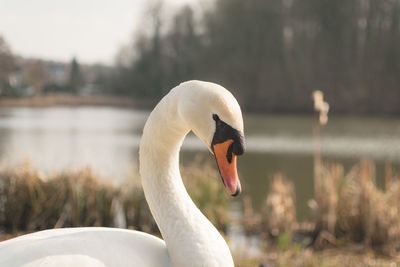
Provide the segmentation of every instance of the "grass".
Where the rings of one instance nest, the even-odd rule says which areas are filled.
[[[274,266],[287,267],[297,266],[318,267],[335,267],[339,266],[348,267],[361,266],[359,267],[376,266],[388,266],[386,267],[398,266],[400,259],[398,258],[390,258],[375,254],[373,251],[368,251],[360,252],[353,248],[331,248],[320,251],[309,248],[301,249],[292,248],[285,250],[276,250],[272,249],[267,252],[263,257],[243,259],[237,258],[235,260],[236,267],[253,267],[268,266],[276,267]]]

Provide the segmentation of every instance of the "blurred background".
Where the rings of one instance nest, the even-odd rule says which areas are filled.
[[[187,136],[181,152],[182,171],[187,177],[185,183],[194,200],[228,239],[238,266],[258,266],[265,263],[280,266],[392,265],[400,260],[400,156],[400,0],[182,0],[148,1],[141,0],[97,1],[0,1],[0,239],[47,228],[98,225],[124,227],[158,233],[143,197],[138,176],[138,147],[143,126],[152,108],[170,89],[187,80],[196,79],[219,83],[231,91],[238,100],[244,113],[247,153],[239,158],[238,166],[244,193],[237,199],[230,199],[219,180],[214,160],[202,143],[192,135]]]

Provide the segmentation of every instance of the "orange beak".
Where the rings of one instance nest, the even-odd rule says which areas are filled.
[[[237,172],[236,161],[237,157],[232,151],[231,146],[234,141],[231,139],[222,143],[216,144],[213,147],[214,152],[219,170],[222,179],[224,184],[228,191],[232,196],[237,196],[241,191],[241,186],[239,178]]]

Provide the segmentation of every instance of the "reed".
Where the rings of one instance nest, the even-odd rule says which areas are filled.
[[[370,248],[388,255],[396,253],[400,248],[400,180],[392,172],[391,168],[386,167],[387,171],[385,175],[386,184],[382,190],[376,184],[376,171],[375,165],[372,161],[363,159],[356,165],[345,175],[342,166],[337,164],[324,165],[321,177],[320,193],[316,198],[317,207],[312,210],[319,213],[314,218],[315,227],[314,232],[315,237],[314,247],[323,248],[327,245],[333,246],[337,246],[341,243],[359,243],[365,248]]]
[[[342,164],[326,164],[321,165],[320,183],[318,189],[318,193],[310,203],[312,215],[308,222],[299,223],[296,219],[295,201],[295,192],[293,184],[284,178],[282,174],[275,174],[271,183],[270,188],[259,214],[252,209],[251,203],[244,197],[244,214],[252,214],[243,221],[247,233],[256,234],[266,240],[277,248],[286,248],[291,251],[290,245],[297,243],[302,246],[312,245],[317,249],[335,248],[356,244],[364,250],[372,249],[376,252],[391,256],[400,251],[400,181],[390,166],[386,166],[385,178],[386,184],[382,189],[375,184],[376,177],[375,164],[371,161],[363,159],[345,174]],[[261,220],[252,220],[260,216]],[[281,240],[285,241],[283,246]]]
[[[261,231],[268,234],[270,237],[277,238],[283,233],[291,231],[293,226],[296,221],[295,190],[293,183],[287,181],[281,173],[278,173],[274,175],[269,191],[265,200],[262,205],[261,212]]]
[[[26,164],[12,168],[0,170],[0,232],[4,234],[14,234],[61,227],[90,226],[106,226],[136,229],[155,234],[159,234],[155,223],[145,200],[137,170],[132,174],[125,184],[118,186],[102,181],[89,169],[71,171],[45,176]],[[400,182],[390,167],[386,167],[385,182],[384,189],[378,188],[375,182],[375,164],[367,160],[363,160],[345,174],[342,166],[338,164],[324,164],[321,172],[320,195],[315,200],[314,211],[319,213],[310,220],[314,223],[313,239],[315,248],[338,247],[342,244],[358,243],[367,248],[390,255],[397,253],[400,249]],[[311,238],[310,230],[304,231],[296,220],[295,200],[295,190],[293,184],[287,181],[281,174],[276,174],[274,178],[260,212],[254,210],[248,197],[242,197],[244,217],[239,223],[243,224],[247,234],[257,235],[264,240],[272,238],[275,242],[270,242],[278,248],[291,250],[291,242],[297,243],[300,238]],[[182,167],[182,175],[189,193],[196,204],[220,231],[225,231],[230,220],[230,199],[220,181],[218,172],[211,166],[197,163],[187,167]]]
[[[27,164],[13,168],[0,170],[0,232],[7,234],[15,234],[21,232],[29,232],[46,229],[65,227],[94,226],[119,227],[137,229],[155,234],[159,233],[144,196],[137,170],[123,185],[117,186],[100,179],[88,168],[77,171],[68,171],[56,174],[45,176]],[[191,166],[182,169],[186,187],[193,200],[218,229],[225,231],[229,215],[229,200],[218,178],[218,173],[210,165],[204,165],[202,168]]]
[[[343,186],[344,180],[344,169],[342,165],[338,164],[328,164],[322,165],[321,163],[320,171],[321,169],[320,182],[315,192],[314,199],[309,202],[309,204],[313,203],[313,205],[309,205],[315,225],[314,234],[314,245],[317,247],[322,247],[329,244],[331,245],[335,245],[336,241],[335,235],[338,215],[338,206],[339,196]]]
[[[113,226],[113,219],[111,215],[111,207],[112,201],[117,194],[118,190],[109,184],[101,182],[95,177],[89,169],[74,172],[62,173],[56,175],[50,178],[44,176],[29,166],[29,164],[25,164],[14,169],[0,171],[0,226],[2,231],[9,233],[22,231],[27,232],[50,228],[84,226]]]
[[[347,175],[344,187],[339,193],[337,233],[337,237],[343,237],[352,241],[362,243],[386,254],[390,254],[394,253],[400,249],[400,180],[394,177],[390,179],[390,184],[386,184],[384,189],[379,189],[376,185],[375,178],[376,174],[374,162],[363,160],[357,165]]]

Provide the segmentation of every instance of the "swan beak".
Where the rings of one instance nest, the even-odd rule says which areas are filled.
[[[213,145],[214,155],[215,155],[220,174],[224,184],[228,191],[232,196],[237,196],[241,191],[241,186],[239,178],[237,172],[236,162],[237,156],[233,152],[232,143],[233,145],[234,140],[230,139],[227,141]]]

